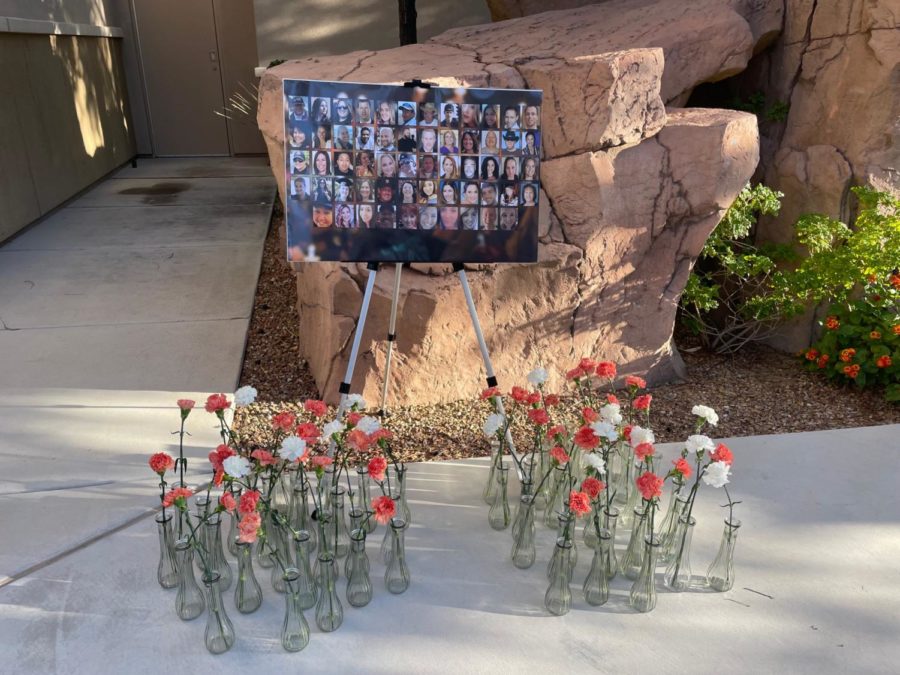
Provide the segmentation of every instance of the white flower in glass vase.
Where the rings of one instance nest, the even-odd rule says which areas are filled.
[[[715,445],[711,439],[707,436],[698,434],[689,436],[685,443],[685,448],[690,452],[698,454],[702,451],[711,451],[715,449]]]
[[[622,423],[623,419],[621,412],[621,407],[617,404],[610,403],[601,407],[600,411],[600,415],[603,421],[613,425],[618,425]]]
[[[723,461],[718,461],[709,465],[703,475],[702,479],[704,483],[715,488],[720,488],[729,482],[730,465]]]
[[[295,461],[301,457],[306,451],[306,442],[302,439],[296,436],[289,436],[283,440],[279,452],[281,456],[289,461]]]
[[[537,367],[528,374],[526,378],[527,380],[532,386],[537,387],[545,383],[548,378],[548,371],[542,367]]]
[[[355,427],[368,435],[371,435],[381,428],[379,420],[371,416],[365,416],[360,418]]]
[[[340,420],[334,420],[324,425],[322,437],[325,441],[330,441],[333,435],[341,433],[344,430],[345,426]]]
[[[226,474],[234,478],[242,478],[249,474],[251,468],[251,464],[245,457],[238,455],[234,455],[227,458],[223,461],[223,468]]]
[[[366,408],[366,403],[364,399],[361,395],[357,394],[348,394],[346,401],[347,410],[362,410]]]
[[[652,430],[643,428],[639,426],[634,426],[631,431],[630,438],[630,443],[632,447],[636,447],[644,443],[648,443],[652,444],[655,443],[655,436]]]
[[[713,408],[703,405],[695,405],[692,409],[692,414],[705,420],[705,422],[712,426],[716,426],[719,420],[719,417]]]
[[[590,425],[590,427],[599,438],[612,442],[618,440],[618,433],[614,425],[605,421],[599,421],[601,422],[596,422]]]
[[[490,438],[494,437],[504,424],[505,422],[505,417],[500,414],[494,413],[489,415],[484,424],[483,430],[486,437]]]
[[[235,407],[245,407],[255,402],[258,392],[254,387],[248,385],[240,388],[234,393],[234,403]]]
[[[605,463],[600,455],[593,453],[587,453],[583,455],[582,461],[583,467],[591,467],[595,469],[599,475],[605,474]]]

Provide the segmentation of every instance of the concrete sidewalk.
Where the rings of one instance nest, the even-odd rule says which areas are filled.
[[[151,452],[173,448],[172,431],[178,429],[177,397],[195,398],[201,406],[209,391],[233,392],[238,379],[275,186],[264,159],[210,159],[140,160],[137,170],[127,166],[0,248],[0,508],[4,517],[0,521],[0,579],[18,576],[125,524],[158,505],[146,460]],[[207,452],[219,441],[214,424],[202,413],[189,419],[188,455],[200,457],[205,475]]]
[[[183,673],[214,669],[224,672],[309,670],[319,673],[720,673],[895,673],[900,656],[900,498],[899,425],[837,431],[726,439],[736,454],[732,487],[742,525],[738,539],[735,589],[723,594],[699,590],[676,594],[660,589],[657,610],[638,615],[626,604],[630,582],[618,576],[612,583],[609,603],[594,609],[585,604],[580,589],[591,560],[581,545],[572,587],[574,608],[564,617],[551,617],[542,606],[553,533],[538,524],[538,558],[531,570],[516,570],[509,561],[510,533],[490,530],[480,492],[488,469],[485,459],[419,464],[410,467],[409,492],[413,520],[406,539],[412,586],[403,596],[392,596],[383,587],[384,566],[376,554],[384,529],[379,527],[369,545],[375,599],[363,610],[344,605],[345,623],[336,633],[323,634],[315,628],[313,610],[305,612],[313,630],[309,646],[298,654],[285,653],[278,642],[285,601],[270,588],[268,570],[256,570],[265,594],[262,608],[251,616],[234,610],[233,589],[223,595],[238,638],[232,651],[214,658],[203,647],[205,617],[181,623],[174,613],[174,590],[164,591],[155,582],[157,551],[155,525],[149,517],[0,589],[0,650],[9,673]],[[703,486],[694,510],[698,521],[691,556],[695,578],[702,577],[718,546],[724,514],[722,492]],[[679,448],[661,445],[665,466]],[[616,549],[621,557],[628,534],[620,531]],[[346,581],[342,576],[337,587],[343,601]]]

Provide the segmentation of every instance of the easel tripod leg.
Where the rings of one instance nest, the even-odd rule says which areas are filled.
[[[389,329],[387,340],[388,345],[387,349],[385,369],[380,408],[382,415],[386,414],[386,406],[387,392],[390,379],[390,373],[392,357],[393,345],[396,338],[396,324],[399,300],[401,275],[403,263],[397,263],[396,268],[391,309]]]
[[[358,356],[359,349],[374,287],[378,268],[378,263],[368,263],[368,277],[361,308],[359,320],[355,330],[350,356],[345,376],[339,388],[340,400],[337,417],[340,420],[345,412],[353,374]]]

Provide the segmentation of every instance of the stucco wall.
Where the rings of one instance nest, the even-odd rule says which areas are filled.
[[[317,55],[341,54],[361,49],[376,50],[399,46],[398,27],[398,6],[396,0],[345,0],[339,3],[332,0],[305,0],[301,3],[281,0],[254,0],[259,61],[264,66],[276,59],[292,59]],[[418,40],[422,42],[450,28],[490,22],[490,15],[485,0],[417,0],[417,22]]]

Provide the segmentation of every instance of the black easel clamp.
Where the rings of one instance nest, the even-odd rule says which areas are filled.
[[[349,395],[351,390],[351,386],[349,382],[342,382],[339,386],[339,393],[342,394]]]
[[[415,77],[413,80],[402,83],[404,87],[417,88],[421,88],[428,89],[437,86],[433,83],[425,82]]]
[[[486,378],[488,388],[496,387],[498,386],[498,382],[496,377],[495,376],[491,376]]]

